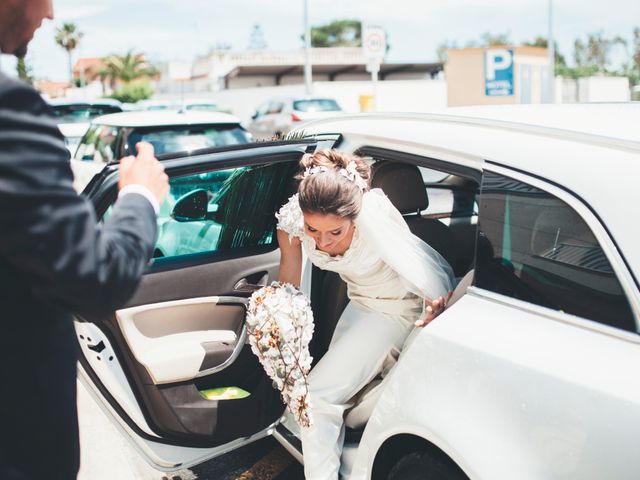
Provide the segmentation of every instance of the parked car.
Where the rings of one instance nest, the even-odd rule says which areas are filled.
[[[152,466],[169,471],[191,466],[270,434],[303,462],[298,430],[246,342],[244,323],[247,296],[260,285],[277,278],[279,262],[274,214],[295,188],[292,178],[302,154],[330,146],[367,157],[373,166],[373,185],[382,188],[405,216],[410,229],[446,257],[460,281],[446,310],[428,326],[414,331],[388,374],[362,389],[347,412],[343,465],[352,479],[414,479],[421,478],[491,480],[532,479],[637,479],[640,466],[636,447],[640,442],[640,336],[640,248],[632,208],[639,203],[640,153],[640,104],[600,104],[462,108],[429,115],[359,115],[316,121],[305,126],[306,138],[179,155],[164,160],[171,185],[170,204],[165,204],[160,221],[175,223],[176,244],[190,241],[188,253],[177,251],[154,260],[135,295],[124,308],[107,317],[78,316],[75,325],[81,349],[79,377]],[[336,323],[348,299],[339,276],[304,265],[301,288],[310,296],[316,323],[310,350],[316,363],[327,349]],[[116,167],[108,164],[85,191],[103,220],[116,198]],[[250,394],[234,399],[216,399],[209,393],[234,387]],[[201,237],[215,229],[215,241],[198,242],[190,225],[196,224]]]
[[[103,99],[97,99],[89,101],[63,100],[50,100],[49,103],[58,126],[65,138],[65,143],[72,156],[80,140],[89,127],[91,120],[99,116],[123,111],[121,104],[117,100]]]
[[[342,109],[335,99],[322,97],[283,97],[273,99],[260,105],[252,117],[252,121],[247,128],[256,139],[266,140],[285,135],[294,128],[308,121],[335,116],[342,113]]]
[[[71,161],[76,179],[76,188],[81,191],[93,176],[101,170],[106,163],[113,162],[135,151],[135,144],[141,140],[153,144],[156,155],[161,155],[184,151],[194,151],[199,149],[243,144],[251,141],[251,137],[241,125],[239,118],[223,113],[191,111],[167,111],[126,112],[103,116],[95,119],[81,140]]]

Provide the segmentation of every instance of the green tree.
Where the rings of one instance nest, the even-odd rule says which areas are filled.
[[[311,47],[358,47],[362,46],[362,26],[361,21],[345,19],[343,20],[336,20],[324,25],[311,28]]]
[[[112,93],[110,97],[124,103],[136,103],[137,101],[149,99],[154,93],[152,88],[148,81],[144,80],[137,80],[125,84],[118,90]]]
[[[512,45],[513,43],[510,37],[510,32],[494,34],[490,32],[486,32],[481,35],[479,40],[472,40],[465,45],[468,47],[484,47],[505,46]]]
[[[19,57],[16,64],[16,68],[18,76],[21,80],[33,86],[33,80],[34,80],[30,66],[27,63],[24,57]]]
[[[640,27],[636,27],[633,31],[630,58],[626,69],[631,85],[636,85],[640,84]]]
[[[144,55],[140,53],[135,53],[130,49],[124,56],[116,55],[112,55],[103,59],[104,67],[97,72],[98,77],[109,80],[111,88],[115,88],[116,83],[119,80],[126,84],[138,79],[145,77],[156,77],[159,73],[157,69],[144,59]]]
[[[76,24],[70,22],[66,22],[61,27],[56,28],[55,39],[56,43],[67,51],[69,67],[69,82],[73,84],[73,72],[72,53],[77,47],[83,35],[79,30]]]
[[[554,41],[554,50],[555,64],[556,70],[566,68],[567,65],[565,56],[560,52],[557,41]],[[532,41],[524,42],[523,45],[528,46],[547,48],[548,44],[548,41],[546,37],[538,35]]]
[[[457,42],[453,41],[446,40],[440,43],[439,43],[436,49],[436,56],[440,62],[446,62],[448,59],[447,54],[447,50],[453,48],[458,48]]]
[[[261,25],[257,23],[253,25],[248,50],[263,50],[267,48],[267,45]]]
[[[611,38],[604,37],[602,31],[598,32],[587,35],[586,43],[580,39],[576,39],[574,43],[574,60],[576,67],[595,68],[598,73],[613,73],[610,60],[611,54],[615,46],[626,47],[627,43],[625,39],[618,36]]]

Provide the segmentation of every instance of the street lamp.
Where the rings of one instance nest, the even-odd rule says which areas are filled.
[[[548,80],[548,89],[549,103],[555,103],[555,44],[553,32],[553,0],[549,0],[548,5],[548,38],[547,45],[549,69]]]
[[[310,51],[311,45],[311,39],[310,41],[311,33],[308,18],[308,0],[303,0],[304,10],[303,17],[304,15],[304,27],[305,49],[305,64],[304,68],[305,86],[306,95],[309,96],[312,94],[312,71]]]

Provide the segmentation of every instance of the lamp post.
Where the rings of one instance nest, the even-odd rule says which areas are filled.
[[[555,103],[555,44],[553,32],[553,0],[549,0],[548,5],[548,38],[547,45],[549,69],[548,80],[548,89],[549,103]]]
[[[307,96],[310,96],[312,93],[312,71],[310,51],[311,45],[311,32],[308,19],[308,0],[303,0],[304,10],[303,16],[304,18],[304,27],[305,49],[305,64],[304,68],[305,86],[305,91]]]

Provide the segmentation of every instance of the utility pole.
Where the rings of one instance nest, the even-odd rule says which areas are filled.
[[[553,0],[548,0],[548,38],[547,42],[548,58],[549,69],[548,80],[548,89],[549,103],[555,103],[555,44],[553,30]]]
[[[304,4],[304,27],[305,49],[305,65],[304,69],[305,83],[305,87],[306,95],[309,96],[312,94],[312,76],[311,53],[310,51],[311,47],[311,32],[308,19],[308,0],[303,0]]]

